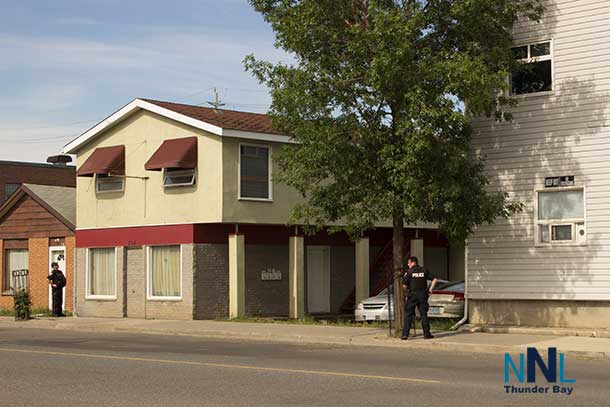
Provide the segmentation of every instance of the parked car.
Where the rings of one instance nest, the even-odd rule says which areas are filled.
[[[376,296],[367,298],[361,301],[356,307],[354,316],[356,322],[389,321],[388,303],[392,303],[391,296],[388,302],[388,287],[387,287]]]
[[[429,307],[428,316],[436,318],[462,318],[464,314],[464,299],[465,285],[463,281],[446,284],[433,290],[429,298]]]
[[[439,279],[436,286],[429,299],[429,307],[428,317],[447,318],[462,318],[464,311],[464,282],[451,282]],[[377,296],[370,297],[363,300],[357,305],[354,315],[355,321],[359,322],[380,321],[388,321],[389,310],[388,303],[388,288],[384,288]],[[392,296],[390,294],[390,305]]]

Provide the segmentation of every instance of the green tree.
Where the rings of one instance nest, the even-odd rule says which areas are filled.
[[[538,19],[544,10],[538,0],[249,0],[252,5],[272,27],[276,36],[276,45],[295,57],[292,63],[269,63],[248,55],[244,61],[247,70],[270,88],[272,95],[270,114],[276,127],[298,142],[275,155],[281,169],[275,179],[295,188],[304,196],[304,203],[294,209],[291,222],[314,226],[337,223],[354,238],[382,221],[393,220],[393,236],[396,318],[397,328],[401,329],[403,296],[400,280],[403,263],[403,230],[405,223],[434,222],[454,241],[463,241],[477,225],[494,222],[498,217],[507,217],[521,208],[521,204],[509,201],[506,193],[490,193],[483,161],[470,152],[471,128],[468,122],[473,115],[495,116],[499,120],[510,118],[502,111],[504,107],[516,103],[507,96],[507,77],[515,65],[511,50],[512,42],[511,31],[518,18]]]

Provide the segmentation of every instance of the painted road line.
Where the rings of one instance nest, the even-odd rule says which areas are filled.
[[[278,368],[248,365],[241,365],[205,362],[200,362],[176,360],[148,358],[98,354],[46,351],[34,350],[11,348],[0,348],[0,352],[12,352],[47,355],[76,357],[109,360],[126,361],[130,361],[179,365],[199,366],[220,368],[235,369],[284,373],[303,374],[323,376],[345,377],[366,379],[370,379],[405,382],[411,382],[429,384],[440,384],[441,382],[436,380],[376,375],[372,375],[340,372],[297,369]]]

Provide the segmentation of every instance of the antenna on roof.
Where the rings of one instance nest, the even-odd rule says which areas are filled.
[[[225,103],[220,102],[219,97],[216,87],[213,88],[214,96],[214,100],[213,102],[209,102],[207,103],[215,108],[213,109],[218,109],[225,105]]]

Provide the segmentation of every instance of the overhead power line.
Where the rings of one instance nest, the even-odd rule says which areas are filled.
[[[86,120],[68,123],[51,125],[44,125],[29,127],[6,128],[0,128],[0,131],[24,131],[29,130],[46,129],[55,128],[66,127],[83,124],[95,122],[100,121],[95,119],[93,120]]]

